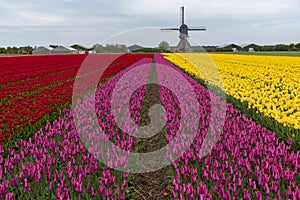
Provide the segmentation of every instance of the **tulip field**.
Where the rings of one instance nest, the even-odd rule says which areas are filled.
[[[292,138],[294,148],[300,150],[300,111],[298,106],[300,103],[300,82],[299,78],[300,70],[300,57],[266,56],[255,56],[233,55],[212,54],[211,56],[217,67],[223,80],[226,92],[230,96],[229,100],[237,107],[258,123],[261,124],[277,134],[282,139]],[[197,66],[201,66],[198,60],[205,60],[199,59],[199,55],[195,54],[187,54],[182,57],[171,55],[167,56],[168,59],[179,66],[186,71],[196,77],[203,78],[197,71]],[[210,82],[218,86],[218,83]]]
[[[106,199],[110,200],[141,199],[193,199],[197,200],[212,199],[243,199],[247,200],[254,199],[285,199],[300,200],[300,62],[300,57],[289,57],[219,54],[211,54],[210,58],[214,63],[220,74],[225,88],[215,79],[213,71],[206,70],[209,77],[203,75],[199,69],[207,64],[200,54],[193,53],[173,54],[122,54],[65,55],[0,57],[0,199],[6,200],[19,199]],[[143,144],[137,136],[139,129],[132,128],[129,120],[133,120],[136,125],[141,126],[148,114],[145,109],[152,101],[159,102],[164,109],[162,115],[165,125],[161,131],[162,135],[161,142],[168,145],[165,156],[169,163],[155,181],[146,178],[139,181],[143,175],[139,176],[127,169],[129,157],[134,157],[136,152],[143,148]],[[111,101],[116,86],[122,80],[122,90],[115,92],[121,96],[117,100],[115,109],[121,112],[126,101],[121,94],[128,93],[130,86],[142,80],[152,80],[154,76],[157,82],[158,88],[155,100],[148,84],[144,84],[131,94],[128,108],[130,116],[119,116],[117,124],[112,111]],[[97,122],[108,138],[114,145],[128,153],[121,155],[114,149],[101,150],[101,138],[92,122],[90,107],[95,107]],[[195,136],[188,146],[184,137],[176,137],[179,131],[192,132]],[[219,93],[210,92],[204,79],[209,79],[210,86],[218,89]],[[126,74],[142,67],[138,74],[125,79]],[[194,93],[195,101],[186,89],[186,83]],[[175,87],[177,93],[166,87],[166,83]],[[189,103],[185,106],[181,105],[180,99],[186,99]],[[178,83],[178,76],[185,78],[186,82]],[[73,88],[76,80],[78,89],[75,95]],[[172,70],[176,75],[170,78],[170,73],[166,69]],[[191,123],[198,119],[195,131]],[[187,146],[187,151],[181,152],[180,146]],[[131,135],[119,127],[121,123]],[[217,143],[209,142],[206,138],[215,139]],[[203,152],[203,145],[212,151]],[[94,79],[99,80],[96,85],[91,81],[85,81]],[[218,129],[222,130],[219,136],[214,135]],[[78,133],[81,129],[87,134],[83,136]],[[107,160],[108,165],[100,162],[102,158]],[[91,93],[92,88],[96,88],[95,95]],[[220,93],[224,95],[227,99],[220,98]],[[159,189],[152,190],[151,184]],[[74,121],[79,115],[81,120]]]

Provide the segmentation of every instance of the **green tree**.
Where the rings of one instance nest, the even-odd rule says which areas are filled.
[[[127,53],[128,51],[128,49],[126,45],[120,45],[120,51],[123,53]]]
[[[94,48],[94,49],[96,52],[97,53],[104,53],[104,47],[101,45],[99,45]]]
[[[165,50],[165,51],[169,49],[170,46],[169,45],[166,41],[162,41],[161,43],[160,41],[159,47],[160,49]]]
[[[293,43],[292,42],[289,46],[289,51],[293,51],[295,47],[295,44]]]
[[[288,51],[289,50],[289,46],[284,44],[277,44],[275,50],[278,51]]]
[[[297,43],[295,46],[295,47],[300,49],[300,43]]]
[[[18,54],[19,49],[16,47],[12,47],[8,46],[6,50],[6,53],[9,54]]]
[[[0,49],[0,54],[6,54],[6,48],[2,47]]]
[[[127,49],[126,45],[114,44],[107,44],[105,45],[107,46],[103,47],[103,51],[106,53],[127,53]]]
[[[24,49],[28,54],[32,52],[31,51],[33,50],[33,47],[32,47],[28,45],[28,47],[27,45]]]

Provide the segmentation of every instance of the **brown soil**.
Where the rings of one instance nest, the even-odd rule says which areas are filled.
[[[168,186],[168,166],[159,170],[152,172],[143,173],[135,174],[133,183],[134,185],[134,196],[130,199],[137,200],[154,200],[171,199],[169,192],[166,193],[166,189]],[[147,87],[146,97],[143,111],[141,115],[141,125],[145,126],[150,123],[150,118],[148,114],[150,106],[157,104],[161,104],[160,99],[160,94],[159,85],[155,84],[148,84]],[[140,138],[140,143],[138,144],[138,148],[137,152],[143,153],[150,152],[160,149],[165,146],[165,131],[161,131],[154,136],[147,138]],[[153,65],[150,74],[149,81],[152,79],[153,82],[157,83],[157,75],[155,65]],[[153,160],[149,160],[149,162],[153,162]]]

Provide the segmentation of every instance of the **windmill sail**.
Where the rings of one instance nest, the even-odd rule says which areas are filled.
[[[181,10],[181,23],[184,24],[184,7],[182,5]]]
[[[180,7],[180,16],[181,24],[179,28],[164,28],[160,30],[167,31],[179,31],[179,36],[180,40],[177,46],[177,50],[174,51],[186,52],[190,52],[191,51],[191,47],[189,41],[188,43],[189,34],[188,36],[188,31],[205,31],[206,29],[207,28],[202,26],[200,27],[193,27],[189,28],[185,23],[184,14],[184,6]]]
[[[191,28],[190,26],[188,30],[191,31],[205,31],[206,29],[206,27],[204,26],[199,26],[201,27],[197,26],[199,27],[193,26],[191,26]]]
[[[160,29],[163,30],[179,30],[179,28],[162,28],[164,29]]]

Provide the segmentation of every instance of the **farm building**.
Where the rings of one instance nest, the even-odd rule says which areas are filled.
[[[128,47],[128,51],[131,52],[136,51],[136,50],[144,48],[144,47],[137,45],[132,45]]]
[[[226,50],[236,52],[238,52],[242,50],[242,47],[238,45],[234,44],[227,44],[217,47],[217,50]]]
[[[59,46],[51,50],[51,54],[72,54],[73,52],[73,51],[67,48],[62,46]]]
[[[58,45],[57,45],[48,45],[53,49],[58,47]]]
[[[18,54],[28,54],[31,52],[27,52],[26,47],[19,47]]]
[[[88,48],[84,46],[77,44],[73,44],[75,45],[69,46],[74,49],[75,49],[75,53],[80,54],[86,54],[91,52],[93,50],[90,48]]]
[[[51,51],[45,47],[41,46],[42,47],[39,47],[33,50],[32,53],[33,54],[51,54]]]
[[[243,51],[249,52],[253,52],[259,50],[257,49],[262,48],[260,46],[252,43],[253,44],[245,44],[241,45]]]

